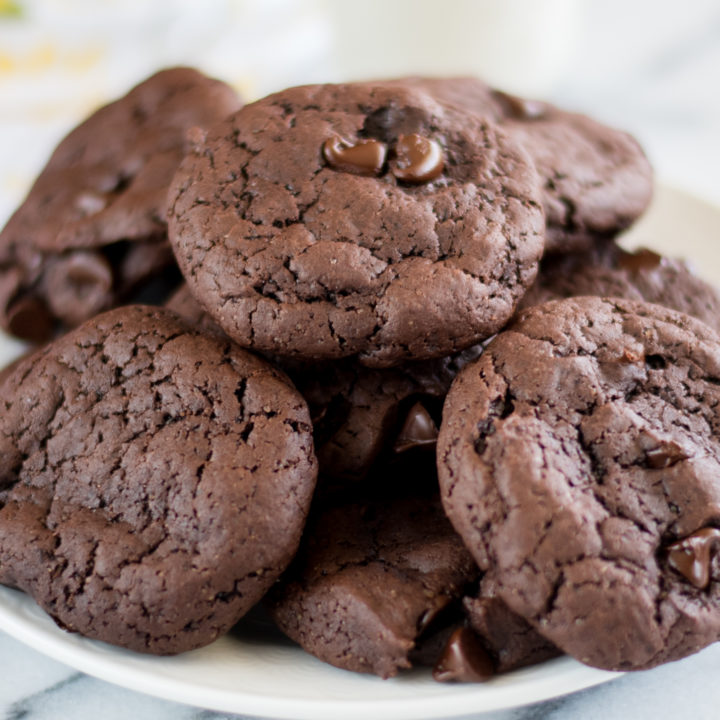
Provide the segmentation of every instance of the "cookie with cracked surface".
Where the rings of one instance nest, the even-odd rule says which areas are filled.
[[[442,78],[414,77],[388,81],[426,90],[442,101],[493,118],[516,141],[526,149],[535,164],[543,182],[543,203],[547,220],[546,252],[563,252],[591,247],[601,239],[611,237],[629,226],[648,207],[652,194],[652,169],[640,145],[627,133],[605,125],[584,115],[566,111],[546,103],[517,97],[495,90],[479,79],[470,77]]]
[[[197,334],[166,310],[131,305],[111,311],[88,322],[21,362],[6,382],[0,430],[0,582],[27,592],[64,628],[137,651],[168,655],[205,645],[229,629],[263,595],[289,563],[300,539],[317,474],[307,405],[280,371],[229,342]]]
[[[385,678],[394,676],[402,669],[411,667],[411,656],[420,635],[454,602],[459,602],[466,587],[476,579],[479,570],[444,515],[439,499],[435,497],[401,497],[335,504],[315,512],[309,523],[299,552],[288,572],[267,599],[271,615],[282,631],[313,655],[335,666],[358,672],[373,673]]]
[[[206,127],[241,107],[239,99],[230,87],[188,68],[174,68],[154,74],[122,98],[98,110],[61,141],[25,199],[0,234],[0,324],[14,334],[39,343],[50,338],[57,325],[68,329],[112,306],[165,273],[168,284],[179,280],[167,238],[166,201],[168,186],[185,152],[187,131],[196,126]]]
[[[594,295],[652,302],[696,317],[720,332],[720,296],[715,288],[697,276],[682,260],[664,257],[651,250],[643,248],[629,252],[612,243],[588,251],[547,257],[543,259],[536,281],[522,300],[518,309],[522,310],[549,300],[585,295]]]
[[[405,360],[446,356],[483,340],[504,325],[534,276],[543,245],[544,223],[536,172],[525,152],[490,123],[462,110],[444,107],[424,92],[359,84],[295,87],[247,106],[200,138],[176,175],[170,193],[169,233],[182,271],[196,296],[230,337],[244,346],[266,352],[317,359],[358,356],[365,365],[390,366]]]
[[[720,631],[720,557],[716,551],[720,497],[717,479],[720,462],[720,337],[711,329],[692,317],[649,303],[586,297],[550,302],[526,311],[512,327],[497,336],[478,360],[460,372],[447,397],[438,443],[438,462],[441,493],[448,515],[482,569],[492,570],[499,597],[555,645],[585,663],[608,669],[640,669],[683,657],[718,639]]]

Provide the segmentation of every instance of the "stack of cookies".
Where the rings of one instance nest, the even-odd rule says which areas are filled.
[[[430,665],[439,681],[477,681],[563,653],[600,668],[640,669],[685,656],[720,638],[720,443],[719,295],[679,261],[620,249],[614,238],[644,211],[652,194],[652,170],[634,139],[591,119],[493,90],[477,79],[414,79],[292,88],[243,107],[233,90],[188,68],[160,72],[88,119],[63,140],[0,237],[0,321],[6,330],[39,345],[0,379],[5,411],[0,419],[0,582],[29,593],[63,628],[142,652],[177,653],[213,642],[260,602],[283,632],[316,656],[341,668],[389,677],[416,664]]]

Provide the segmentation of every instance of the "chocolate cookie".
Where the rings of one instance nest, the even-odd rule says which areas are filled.
[[[720,296],[713,287],[695,275],[682,260],[663,257],[648,249],[627,252],[612,242],[590,251],[560,255],[544,258],[536,281],[521,301],[519,310],[553,299],[586,295],[593,295],[646,301],[662,305],[696,317],[716,330],[720,331]]]
[[[185,152],[187,130],[196,126],[207,127],[241,106],[238,98],[230,87],[185,67],[159,72],[116,101],[100,109],[61,141],[26,198],[0,234],[0,324],[15,335],[38,342],[49,339],[58,323],[67,329],[114,305],[170,267],[168,281],[179,281],[166,231],[166,199],[169,183]]]
[[[437,495],[433,501],[425,497],[341,504],[317,513],[308,526],[298,555],[287,574],[269,597],[270,613],[280,629],[309,652],[336,667],[390,677],[411,666],[410,656],[419,637],[453,601],[459,601],[466,586],[476,578],[478,572],[474,562],[445,517]]]
[[[231,343],[196,334],[165,310],[131,306],[100,315],[22,362],[5,384],[0,429],[0,582],[28,592],[63,628],[142,652],[175,653],[207,644],[226,631],[266,592],[290,561],[298,545],[315,481],[316,469],[307,406],[282,373]]]
[[[558,648],[540,634],[524,619],[512,611],[498,595],[496,584],[492,578],[492,574],[483,577],[477,594],[463,598],[463,606],[469,622],[469,626],[479,638],[479,642],[492,658],[495,672],[503,673],[543,662],[561,654]]]
[[[687,655],[718,639],[720,631],[720,556],[715,552],[720,514],[720,443],[720,337],[700,321],[653,304],[585,297],[547,303],[524,312],[510,329],[498,335],[478,360],[460,372],[447,398],[438,443],[438,461],[443,502],[450,518],[482,569],[491,569],[500,598],[557,646],[582,661],[602,668],[626,670],[649,667]]]
[[[547,220],[546,252],[568,251],[591,247],[600,239],[613,236],[630,225],[648,206],[652,193],[652,168],[638,143],[627,133],[604,125],[586,116],[565,111],[546,103],[519,98],[495,90],[476,78],[406,78],[390,81],[425,90],[442,101],[490,117],[501,125],[511,138],[521,144],[532,158],[543,181],[543,203]]]
[[[277,354],[316,358],[335,358],[357,355],[365,365],[388,366],[406,360],[445,356],[461,350],[491,335],[506,323],[524,289],[533,281],[542,247],[544,225],[536,173],[525,153],[492,125],[468,113],[444,107],[425,93],[360,84],[293,88],[243,108],[198,141],[176,175],[171,190],[170,235],[180,266],[193,292],[227,334],[242,345]]]

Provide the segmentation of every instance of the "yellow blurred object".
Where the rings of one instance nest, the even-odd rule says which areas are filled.
[[[0,74],[23,73],[42,73],[52,69],[61,71],[66,70],[70,72],[82,72],[90,69],[101,61],[105,53],[104,49],[99,46],[89,46],[79,50],[66,49],[62,50],[50,42],[44,42],[35,46],[29,51],[22,54],[15,55],[5,52],[0,52]]]
[[[33,49],[25,58],[25,68],[31,72],[41,72],[51,67],[55,62],[57,58],[57,54],[55,46],[49,43],[45,43]]]
[[[22,15],[22,8],[20,4],[14,0],[0,0],[0,17],[18,17]]]

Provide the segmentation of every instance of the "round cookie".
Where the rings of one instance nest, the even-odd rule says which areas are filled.
[[[584,115],[564,111],[547,103],[519,98],[493,89],[479,79],[470,77],[448,78],[428,78],[416,77],[387,81],[425,90],[443,102],[490,117],[527,151],[535,164],[543,183],[543,203],[547,220],[546,251],[551,253],[588,248],[601,239],[613,236],[630,225],[648,207],[652,194],[652,168],[637,141],[628,134],[600,123]]]
[[[169,234],[182,270],[194,294],[228,335],[244,346],[278,354],[319,359],[357,355],[366,365],[389,366],[405,360],[447,356],[490,336],[506,323],[525,288],[533,281],[543,244],[544,224],[536,173],[526,154],[486,120],[438,104],[427,94],[405,89],[361,84],[299,87],[275,94],[240,110],[197,141],[175,177],[170,194]]]
[[[316,512],[309,523],[298,555],[279,585],[274,588],[267,601],[271,615],[281,630],[310,653],[337,667],[389,677],[412,665],[412,653],[421,635],[455,601],[459,601],[466,587],[476,579],[478,569],[444,514],[436,494],[434,498],[422,497],[383,498],[365,502],[346,502]]]
[[[543,259],[536,281],[521,301],[518,311],[550,300],[585,295],[594,295],[652,302],[696,317],[720,332],[720,296],[716,289],[694,274],[682,260],[663,257],[648,249],[639,249],[629,253],[612,242],[589,251],[551,256]]]
[[[649,303],[583,297],[547,303],[524,312],[512,327],[496,337],[480,358],[458,375],[447,397],[438,444],[438,462],[442,499],[448,515],[482,569],[492,570],[498,596],[557,646],[585,663],[608,669],[640,669],[682,657],[718,639],[720,631],[720,557],[716,552],[720,511],[720,443],[720,337],[696,319]]]
[[[240,107],[240,100],[230,87],[188,68],[174,68],[153,75],[120,99],[99,109],[60,142],[24,201],[0,233],[0,325],[14,334],[39,343],[50,338],[58,324],[67,329],[114,305],[153,280],[168,286],[179,281],[166,230],[166,197],[170,181],[185,152],[187,131],[196,126],[207,127]]]
[[[135,306],[112,310],[77,328],[21,363],[5,383],[4,411],[0,420],[0,582],[29,593],[63,628],[141,652],[168,654],[203,646],[228,630],[267,591],[294,556],[306,518],[317,472],[307,406],[286,378],[267,363],[228,342],[192,332],[169,311]]]

